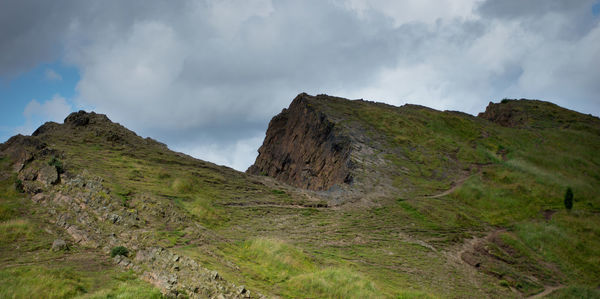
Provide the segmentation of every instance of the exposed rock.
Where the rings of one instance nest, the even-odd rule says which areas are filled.
[[[119,223],[121,219],[121,217],[120,216],[115,214],[111,214],[108,219],[108,220],[114,224]]]
[[[24,181],[22,182],[23,190],[24,192],[32,194],[37,194],[43,191],[44,190],[44,186],[41,182],[37,181]]]
[[[37,180],[39,181],[46,186],[48,186],[54,184],[58,182],[59,176],[56,167],[48,165],[43,165],[39,170],[37,174]]]
[[[72,113],[66,118],[65,117],[64,123],[73,126],[77,127],[78,126],[84,126],[90,123],[90,116],[85,111],[81,110],[80,111]]]
[[[55,241],[54,239],[51,249],[54,251],[60,251],[67,250],[69,249],[65,241],[61,239],[56,239]]]
[[[496,104],[492,102],[490,102],[485,111],[478,114],[478,117],[486,119],[506,127],[515,127],[520,126],[526,123],[528,119],[528,114],[517,109],[517,107],[511,103],[504,101],[504,103],[500,103]]]
[[[32,136],[36,136],[53,131],[60,127],[60,124],[53,122],[46,122],[32,133]]]
[[[46,199],[46,195],[42,193],[39,193],[37,194],[32,197],[32,201],[36,202],[34,203],[39,203],[45,200]]]
[[[75,241],[76,243],[80,243],[83,245],[94,248],[98,247],[98,244],[84,231],[75,227],[76,226],[71,226],[67,228],[67,231]]]
[[[25,181],[33,181],[37,179],[38,173],[38,169],[34,167],[29,167],[19,172],[18,177],[20,180]]]
[[[246,172],[257,175],[266,175],[299,187],[314,190],[326,190],[336,184],[347,184],[353,181],[350,171],[352,164],[349,159],[351,148],[349,139],[343,135],[335,133],[335,124],[324,114],[317,111],[312,107],[311,102],[320,100],[301,93],[294,100],[289,107],[273,118],[270,122],[263,145],[259,148],[259,154],[254,164]]]
[[[490,102],[485,111],[478,114],[478,117],[491,121],[505,127],[532,128],[555,128],[562,127],[566,128],[590,130],[600,134],[600,118],[563,108],[552,103],[536,100],[530,100],[526,99],[514,100],[505,99],[498,103],[494,103]]]

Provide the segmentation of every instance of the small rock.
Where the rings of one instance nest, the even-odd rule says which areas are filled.
[[[59,178],[58,173],[55,166],[45,165],[44,166],[40,168],[37,176],[37,180],[41,182],[46,186],[48,186],[57,183]]]
[[[60,251],[67,250],[69,249],[65,241],[61,239],[57,239],[53,241],[52,247],[52,251]]]
[[[46,196],[42,193],[39,193],[37,194],[32,197],[32,201],[35,201],[33,202],[38,203],[44,200]]]
[[[115,255],[113,258],[113,262],[116,264],[118,264],[122,261],[124,257],[121,255]]]
[[[120,222],[121,218],[120,216],[115,214],[111,214],[109,217],[109,220],[114,224],[116,224]]]
[[[178,280],[176,275],[174,274],[172,274],[167,277],[167,281],[170,285],[174,285],[177,284]]]
[[[212,280],[216,280],[220,278],[220,277],[217,271],[211,271],[210,273],[210,277]]]

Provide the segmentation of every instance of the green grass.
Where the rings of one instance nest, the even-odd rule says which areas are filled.
[[[597,288],[588,287],[584,286],[570,286],[553,292],[546,298],[553,299],[568,299],[572,298],[589,299],[595,299],[600,298],[600,290]]]
[[[600,270],[597,266],[600,262],[600,220],[596,215],[580,212],[571,213],[561,212],[554,215],[551,222],[536,221],[519,223],[515,227],[516,233],[523,242],[548,260],[558,265],[569,281],[583,283],[592,285],[597,284],[600,276]]]
[[[85,283],[79,275],[73,269],[52,269],[33,266],[29,267],[10,268],[0,270],[0,297],[5,298],[61,298],[72,297],[82,294],[86,292]]]
[[[146,282],[139,280],[133,272],[123,272],[122,273],[118,273],[112,276],[112,284],[111,284],[91,293],[78,296],[77,299],[99,299],[104,298],[127,299],[146,298],[153,299],[164,298],[160,291]]]
[[[5,246],[12,244],[15,242],[22,242],[32,240],[35,235],[34,228],[32,224],[26,219],[13,219],[0,222],[0,246],[4,247]]]
[[[292,278],[288,281],[286,286],[289,291],[285,294],[291,297],[322,298],[378,298],[383,297],[376,288],[373,282],[367,279],[354,271],[344,268],[328,268],[296,276]]]
[[[411,106],[401,108],[342,100],[312,104],[321,112],[344,119],[335,130],[362,134],[361,138],[374,146],[383,159],[378,169],[364,169],[365,177],[377,173],[377,184],[391,182],[395,191],[372,198],[370,204],[330,209],[297,209],[285,207],[309,202],[304,194],[204,162],[187,158],[132,138],[126,143],[107,142],[106,137],[91,130],[67,130],[43,140],[63,153],[60,162],[67,173],[101,177],[108,190],[99,192],[95,199],[112,200],[143,216],[140,243],[166,247],[193,257],[228,280],[271,296],[296,297],[357,298],[505,297],[514,295],[508,286],[522,290],[525,295],[540,289],[542,283],[555,282],[573,286],[556,293],[566,297],[594,297],[599,279],[600,249],[600,197],[598,191],[600,184],[600,143],[594,121],[551,107],[552,121],[534,115],[521,128],[505,128],[471,116]],[[89,298],[130,298],[159,296],[157,291],[134,277],[121,278],[98,271],[80,272],[53,265],[17,268],[2,268],[2,291],[9,291],[4,285],[34,283],[34,289],[46,286],[42,292]],[[43,233],[45,207],[34,204],[14,188],[16,174],[0,181],[0,250],[5,260],[33,261],[35,256],[58,257],[48,250],[54,236]],[[470,239],[501,228],[508,231],[500,235],[501,241],[488,246],[489,254],[496,261],[489,269],[491,275],[455,264],[446,253],[455,253]],[[573,211],[567,214],[562,203],[567,185],[573,188],[575,198]],[[437,198],[422,197],[441,193],[466,176],[468,180],[451,194]],[[18,287],[11,293],[3,293],[0,297],[29,296],[25,287]],[[0,169],[9,170],[9,160],[0,157]],[[546,209],[556,213],[548,220],[543,217]],[[95,284],[101,277],[110,283],[100,286]],[[530,275],[543,282],[532,281]],[[139,228],[128,227],[133,233]]]
[[[22,267],[0,269],[0,298],[7,298],[162,298],[160,291],[147,283],[139,280],[131,272],[117,273],[107,276],[103,273],[83,272],[69,267],[53,268],[42,266],[26,266]],[[95,280],[102,279],[102,282]]]
[[[290,277],[297,275],[304,272],[309,272],[317,269],[316,265],[300,250],[280,240],[268,238],[258,238],[243,242],[237,249],[234,254],[239,261],[241,266],[245,267],[248,271],[255,279],[272,284],[280,283],[290,279]]]

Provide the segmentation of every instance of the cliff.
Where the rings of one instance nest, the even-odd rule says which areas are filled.
[[[289,107],[273,118],[270,122],[263,145],[258,150],[259,154],[254,164],[246,171],[251,174],[270,176],[298,187],[313,190],[326,190],[337,184],[350,184],[353,180],[350,156],[350,137],[343,134],[336,125],[335,121],[316,109],[313,104],[319,99],[301,93],[292,102]]]

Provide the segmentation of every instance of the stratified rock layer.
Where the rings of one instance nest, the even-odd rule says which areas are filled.
[[[336,131],[336,125],[324,114],[315,110],[311,103],[319,99],[303,93],[297,96],[293,101],[290,106],[272,119],[269,125],[263,145],[259,148],[259,154],[254,165],[249,168],[247,172],[252,174],[269,176],[298,187],[313,190],[326,190],[337,184],[347,184],[352,182],[350,155],[350,139]]]

